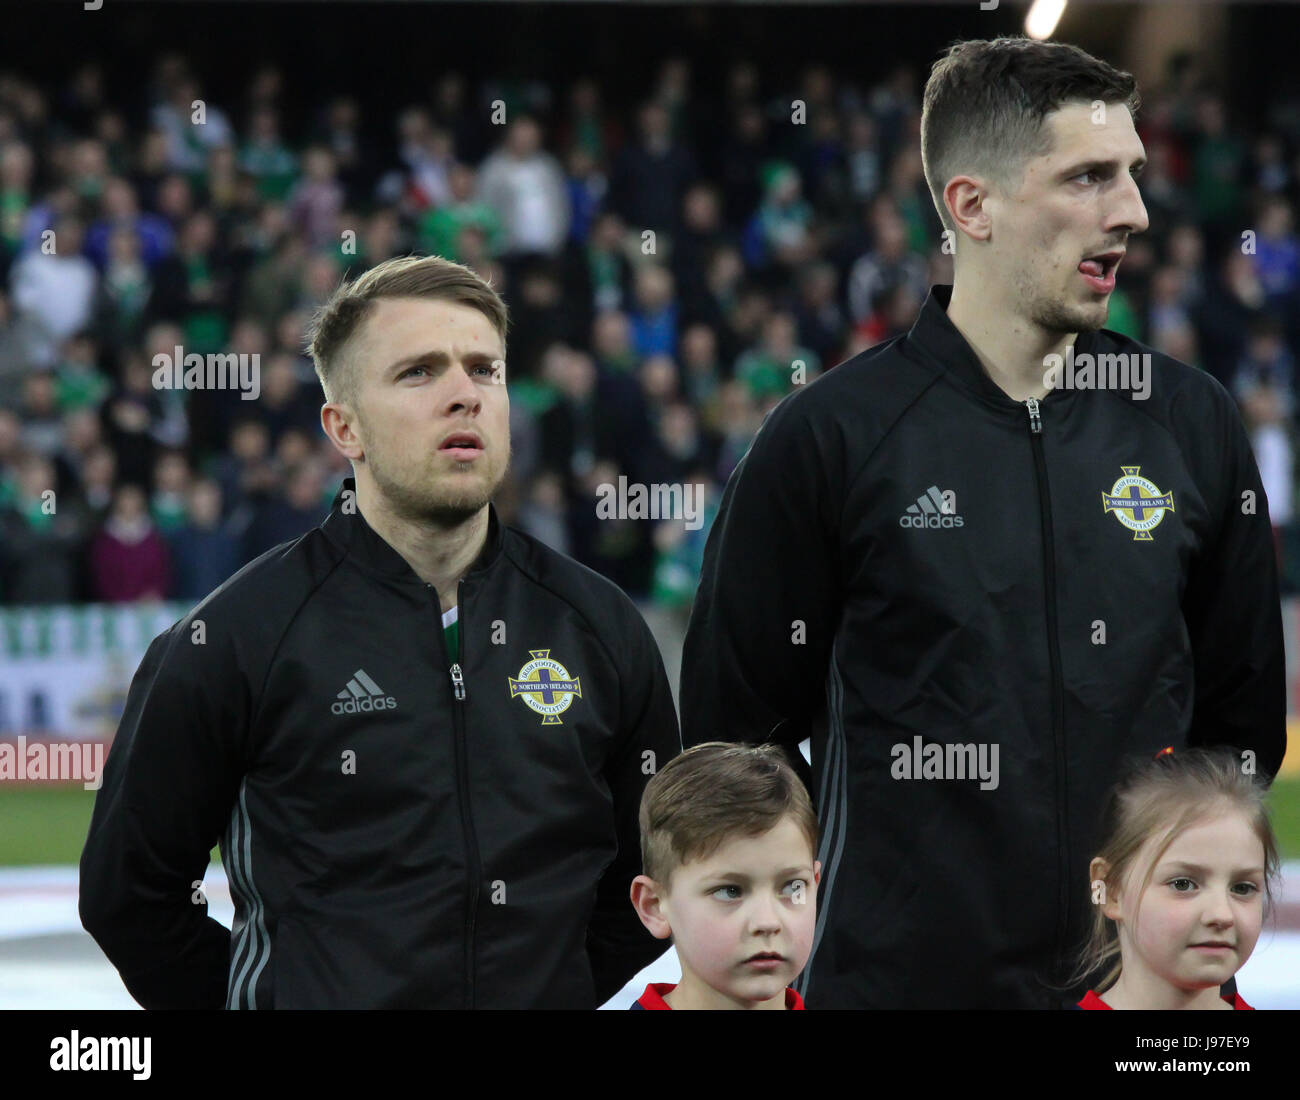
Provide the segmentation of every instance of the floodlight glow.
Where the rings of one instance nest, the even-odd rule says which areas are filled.
[[[1025,33],[1029,38],[1042,41],[1050,37],[1055,30],[1066,6],[1066,0],[1034,0],[1025,20]]]

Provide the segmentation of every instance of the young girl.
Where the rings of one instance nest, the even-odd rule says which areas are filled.
[[[1247,962],[1272,907],[1272,884],[1278,873],[1278,851],[1264,805],[1265,787],[1243,771],[1237,755],[1222,751],[1164,749],[1155,758],[1134,764],[1110,792],[1102,817],[1102,848],[1089,865],[1095,921],[1074,977],[1080,981],[1112,962],[1108,971],[1076,1007],[1084,1009],[1250,1009],[1242,998],[1221,997],[1219,988]]]

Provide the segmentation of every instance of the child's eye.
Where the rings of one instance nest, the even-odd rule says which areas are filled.
[[[794,879],[787,883],[783,893],[796,894],[802,894],[806,895],[809,887],[805,879]]]
[[[1167,884],[1175,888],[1175,892],[1191,892],[1188,890],[1180,889],[1177,884],[1182,883],[1186,884],[1190,887],[1195,887],[1195,882],[1188,878],[1179,878],[1172,880]]]
[[[715,897],[719,900],[737,900],[741,893],[740,887],[735,885],[726,885],[718,887],[711,891],[711,896]],[[735,893],[724,893],[732,890]],[[725,895],[718,898],[719,894]]]
[[[1233,889],[1236,890],[1240,888],[1244,888],[1240,896],[1249,897],[1259,892],[1260,888],[1255,883],[1247,882],[1243,882],[1234,885]]]

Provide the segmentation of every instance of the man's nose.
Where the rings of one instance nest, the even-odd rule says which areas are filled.
[[[444,377],[446,388],[443,398],[443,411],[445,415],[477,415],[481,409],[482,401],[480,390],[463,366],[457,366],[450,369]]]
[[[1125,228],[1132,234],[1145,232],[1149,225],[1149,218],[1136,180],[1129,175],[1123,189],[1122,196],[1115,209],[1108,229],[1113,233],[1116,229]]]

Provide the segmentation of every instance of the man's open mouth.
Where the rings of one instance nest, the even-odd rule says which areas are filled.
[[[455,432],[446,437],[440,446],[439,450],[450,454],[453,458],[463,459],[475,457],[483,452],[484,448],[481,438],[473,432]]]
[[[1085,258],[1078,266],[1078,270],[1082,273],[1097,279],[1108,280],[1117,269],[1125,253],[1121,251],[1112,251]]]

